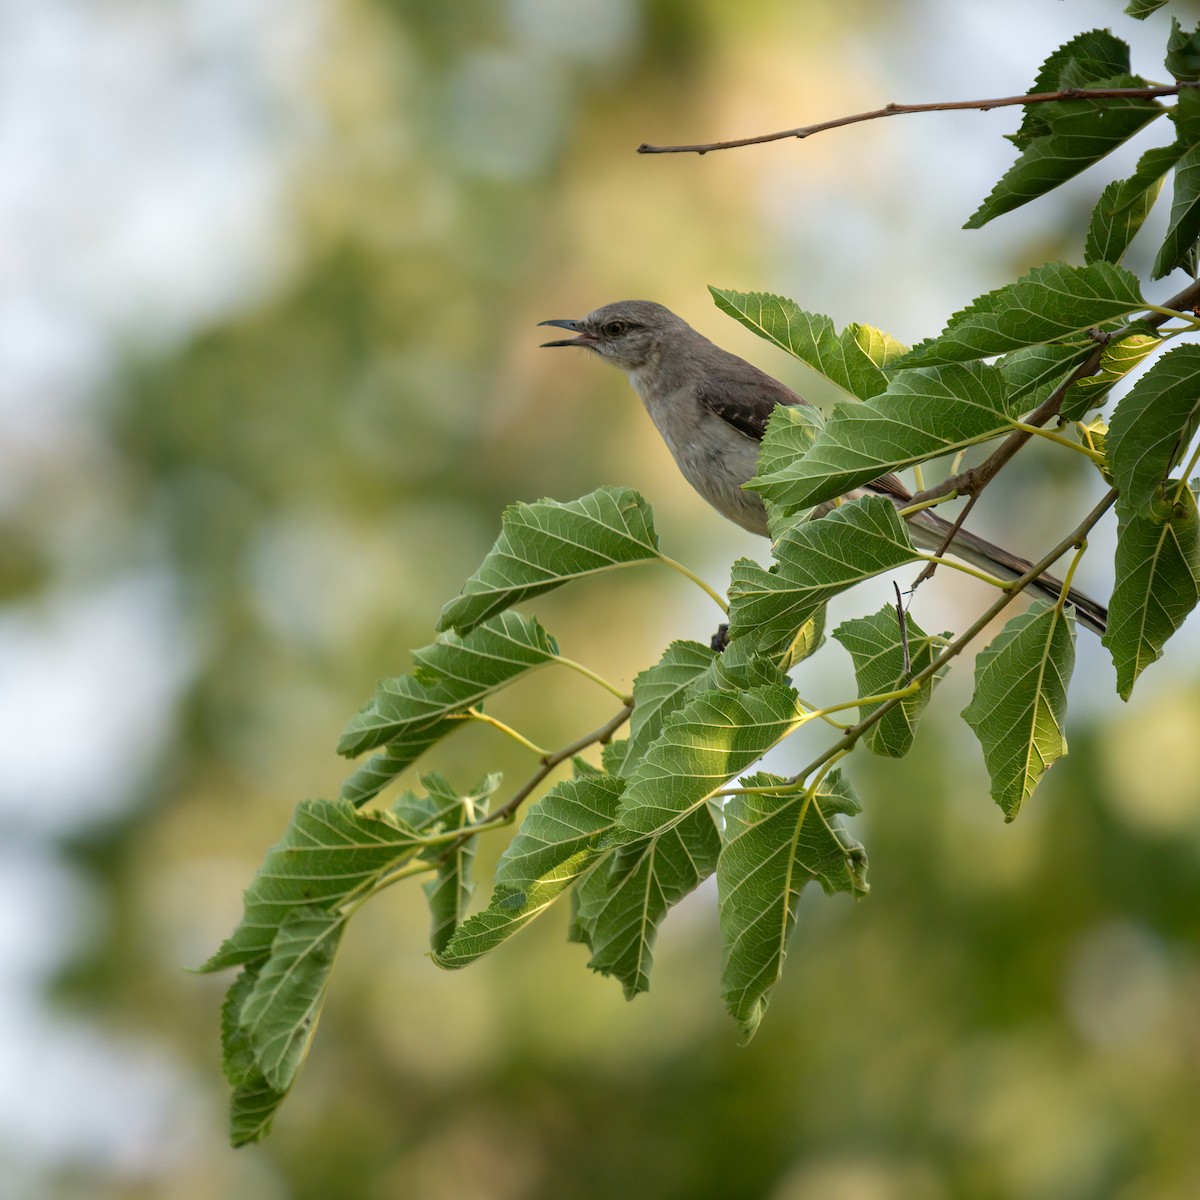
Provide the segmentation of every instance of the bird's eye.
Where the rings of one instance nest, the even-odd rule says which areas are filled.
[[[627,323],[622,321],[608,321],[602,328],[603,333],[606,337],[613,338],[619,337],[627,331],[628,327]]]

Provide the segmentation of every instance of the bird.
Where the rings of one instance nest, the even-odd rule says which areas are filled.
[[[748,361],[714,344],[665,306],[649,300],[628,300],[607,304],[578,319],[549,319],[538,324],[568,329],[577,336],[542,343],[544,347],[581,347],[624,371],[687,482],[722,515],[748,531],[770,537],[767,513],[762,497],[743,485],[756,474],[758,454],[769,418],[776,406],[808,405],[799,394]],[[966,530],[955,529],[948,545],[954,555],[1003,579],[1013,580],[1030,571],[1030,562]],[[929,509],[922,509],[905,517],[912,541],[919,549],[940,552],[954,527]],[[1108,617],[1105,606],[1073,587],[1066,592],[1081,624],[1103,635]],[[885,474],[847,495],[846,499],[866,494],[882,495],[902,509],[913,496],[896,474]],[[1064,583],[1048,573],[1029,584],[1031,589],[1057,602]],[[815,514],[829,511],[831,503]]]

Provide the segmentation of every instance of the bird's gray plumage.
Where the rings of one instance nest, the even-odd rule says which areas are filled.
[[[760,496],[742,487],[756,473],[758,452],[772,411],[779,405],[807,404],[797,393],[747,361],[715,345],[664,306],[644,299],[610,303],[579,319],[555,319],[540,323],[573,331],[577,336],[544,343],[546,347],[579,346],[624,370],[685,478],[718,511],[748,531],[768,536],[767,514]],[[1003,578],[1015,579],[1029,570],[1030,563],[964,530],[957,530],[949,548],[959,557]],[[925,509],[909,517],[908,525],[914,545],[927,550],[939,550],[952,526],[932,512]],[[1108,614],[1104,606],[1072,588],[1068,594],[1082,622],[1102,634]],[[860,490],[884,495],[903,506],[912,496],[897,476],[889,473]],[[1031,587],[1057,600],[1062,582],[1045,574]]]

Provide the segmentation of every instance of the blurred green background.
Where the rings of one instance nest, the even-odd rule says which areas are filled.
[[[1080,256],[1081,224],[1100,185],[1086,178],[976,234],[959,227],[1010,160],[1011,113],[917,116],[724,155],[637,157],[637,144],[744,136],[881,104],[1023,92],[1045,54],[1079,30],[1105,24],[1135,42],[1135,69],[1158,76],[1167,15],[1137,26],[1107,0],[757,2],[588,0],[10,0],[0,14],[0,655],[0,1189],[6,1197],[502,1200],[601,1197],[923,1200],[944,1197],[1153,1200],[1200,1195],[1200,684],[1195,620],[1122,707],[1104,651],[1081,633],[1066,759],[1011,828],[989,801],[979,750],[956,715],[969,696],[969,672],[957,669],[904,763],[854,761],[873,894],[860,904],[806,894],[784,982],[754,1043],[741,1048],[719,1001],[714,892],[705,886],[667,919],[650,994],[629,1005],[565,938],[565,907],[468,972],[442,975],[425,956],[426,913],[417,887],[393,889],[353,921],[310,1060],[265,1145],[228,1150],[216,1031],[224,980],[189,975],[238,919],[241,892],[300,798],[333,794],[349,769],[332,748],[379,676],[399,673],[495,536],[505,503],[626,483],[651,499],[666,550],[722,585],[734,556],[767,552],[688,493],[622,379],[578,355],[539,352],[536,323],[630,296],[662,300],[715,339],[825,400],[803,370],[714,310],[704,285],[781,291],[811,309],[918,340],[976,294],[1047,258]],[[570,655],[627,684],[673,637],[707,638],[716,621],[708,600],[677,577],[646,568],[545,598],[535,608]],[[1054,534],[1056,509],[1083,512],[1099,483],[1035,450],[1019,460],[978,515],[981,530],[1034,551]],[[495,707],[546,746],[559,745],[607,717],[612,701],[576,679],[538,674]],[[428,761],[464,788],[496,766],[518,780],[529,765],[488,730],[467,730]],[[981,593],[944,573],[920,595],[925,628],[963,628]],[[831,701],[847,696],[849,667],[830,645],[801,690]],[[833,617],[879,608],[883,586],[842,602]],[[1104,566],[1088,561],[1083,582],[1103,592]]]

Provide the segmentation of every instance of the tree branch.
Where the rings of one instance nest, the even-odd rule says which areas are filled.
[[[730,149],[790,139],[801,139],[832,129],[892,116],[919,113],[965,110],[988,111],[995,108],[1053,102],[1083,102],[1101,99],[1152,99],[1179,94],[1181,90],[1200,86],[1198,82],[1180,82],[1170,85],[1090,89],[1074,88],[1057,91],[973,100],[903,104],[892,102],[879,109],[844,116],[792,129],[721,142],[684,145],[655,145],[644,143],[637,148],[638,154],[692,153],[703,155],[711,151]]]

